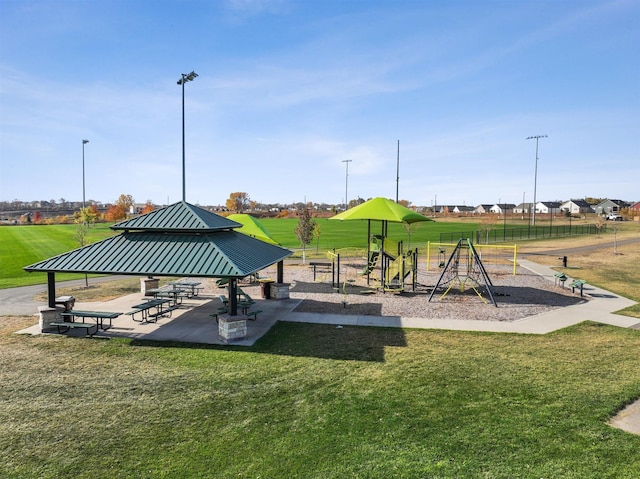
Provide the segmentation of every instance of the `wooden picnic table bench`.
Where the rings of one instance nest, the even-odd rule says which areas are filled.
[[[68,310],[61,313],[62,318],[67,318],[73,323],[76,318],[91,318],[95,319],[97,325],[100,329],[104,330],[108,328],[112,327],[112,320],[118,317],[123,313],[115,312],[87,311],[76,310]],[[104,323],[106,319],[110,322],[106,328]]]
[[[164,305],[171,302],[169,299],[161,298],[151,300],[132,306],[132,310],[126,313],[126,315],[130,315],[134,321],[141,322],[156,322],[158,317],[163,316],[167,314],[171,315],[171,312],[179,306],[175,305],[171,305],[165,308]],[[141,313],[141,319],[136,321],[135,317],[135,313]],[[150,312],[153,308],[157,309],[155,313]]]

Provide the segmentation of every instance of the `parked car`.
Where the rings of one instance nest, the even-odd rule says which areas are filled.
[[[619,214],[615,213],[611,213],[607,215],[605,219],[607,220],[614,221],[622,221],[623,219],[623,217]]]

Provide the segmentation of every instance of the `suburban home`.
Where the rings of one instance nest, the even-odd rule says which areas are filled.
[[[631,212],[635,215],[636,215],[640,214],[640,202],[636,202],[630,205],[629,208],[630,212]]]
[[[543,202],[536,202],[536,213],[545,214],[556,214],[560,213],[561,209],[561,203],[556,201],[547,201]]]
[[[527,214],[532,211],[532,209],[533,203],[520,203],[519,205],[515,206],[514,210],[513,208],[514,213],[519,214]]]
[[[491,205],[490,211],[491,213],[498,214],[513,212],[516,206],[515,204],[507,203],[499,203],[492,206]]]
[[[571,214],[584,214],[593,212],[592,206],[584,200],[578,199],[574,199],[563,202],[560,208],[562,212],[568,212]]]
[[[472,206],[460,205],[456,205],[454,206],[450,206],[449,212],[456,213],[471,214],[475,212],[475,208]]]
[[[601,215],[606,215],[612,213],[620,213],[621,209],[628,208],[632,205],[624,201],[615,199],[605,199],[596,205],[594,209],[596,214]]]
[[[474,210],[475,213],[480,214],[485,214],[490,212],[491,208],[494,205],[490,204],[479,204]]]

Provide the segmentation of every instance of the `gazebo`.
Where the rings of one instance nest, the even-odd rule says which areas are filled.
[[[241,224],[188,203],[181,201],[155,211],[115,224],[110,228],[123,233],[25,267],[27,272],[46,272],[48,277],[48,306],[55,308],[55,272],[148,276],[223,278],[229,281],[229,314],[237,315],[237,280],[277,263],[277,282],[283,283],[283,260],[293,253],[289,250],[260,240],[235,231]]]

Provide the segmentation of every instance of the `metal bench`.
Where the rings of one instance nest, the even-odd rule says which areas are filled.
[[[584,284],[586,284],[586,280],[579,279],[575,279],[570,285],[572,289],[572,293],[573,291],[574,293],[576,288],[579,288],[580,292],[580,296],[583,297],[583,292]]]
[[[99,328],[104,330],[112,326],[112,320],[120,316],[122,314],[118,312],[85,311],[79,310],[69,310],[61,313],[62,318],[69,318],[72,323],[74,322],[76,318],[92,318],[96,320],[96,324]],[[110,322],[106,327],[104,323],[106,319]]]
[[[51,325],[56,326],[59,334],[67,333],[72,329],[85,329],[87,335],[91,337],[98,332],[98,324],[79,322],[52,322]],[[96,328],[94,332],[90,332],[92,328]],[[66,328],[66,330],[63,329]]]
[[[554,274],[555,279],[555,283],[557,286],[560,282],[562,286],[564,289],[564,285],[566,281],[568,278],[565,273],[560,272]]]

